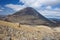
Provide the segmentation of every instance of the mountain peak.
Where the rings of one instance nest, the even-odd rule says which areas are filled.
[[[25,15],[36,15],[36,11],[38,13],[34,8],[30,7],[27,7],[13,14],[14,15],[20,15],[18,16]]]
[[[34,9],[31,7],[27,7],[24,9]]]
[[[19,24],[23,24],[36,25],[55,25],[55,23],[49,20],[42,15],[33,8],[31,7],[27,7],[17,12],[10,16],[7,16],[5,20],[12,22],[21,23]]]

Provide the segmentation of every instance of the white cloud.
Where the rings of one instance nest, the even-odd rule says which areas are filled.
[[[56,8],[53,10],[60,11],[60,8]]]
[[[29,7],[33,7],[34,8],[42,14],[45,15],[49,15],[54,16],[52,17],[59,16],[60,14],[59,15],[60,11],[60,8],[57,8],[53,9],[52,6],[54,6],[60,3],[60,0],[19,0],[24,3],[24,5],[20,5],[8,4],[5,6],[11,8],[16,11],[23,9],[21,8]],[[41,6],[44,5],[46,6],[44,10],[43,11]]]
[[[22,6],[20,5],[8,4],[4,6],[11,8],[15,11],[21,10],[21,9],[25,7],[24,5]]]
[[[55,5],[59,3],[60,3],[60,0],[19,0],[22,2],[27,6],[35,7],[39,7],[43,5],[52,6],[50,5]]]
[[[39,14],[41,14],[48,18],[48,17],[53,18],[60,17],[60,11],[54,10],[46,10],[42,11],[44,10],[39,10],[37,11],[41,13]]]
[[[40,4],[39,0],[19,0],[23,2],[25,6],[34,7],[35,8],[40,6]]]
[[[32,7],[36,9],[42,8],[40,7],[43,5],[48,6],[45,8],[50,9],[52,9],[51,6],[55,5],[59,3],[60,3],[60,0],[19,0],[25,4],[23,5],[17,5],[11,4],[7,4],[6,7],[12,8],[12,9],[17,11],[25,7]]]
[[[53,8],[50,6],[48,6],[45,8],[51,10]]]
[[[2,10],[0,9],[0,11],[4,11]]]
[[[0,4],[0,11],[4,11],[4,6],[3,8]]]

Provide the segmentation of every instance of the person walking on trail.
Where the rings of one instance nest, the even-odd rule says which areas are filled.
[[[20,24],[19,22],[19,27],[21,27]]]

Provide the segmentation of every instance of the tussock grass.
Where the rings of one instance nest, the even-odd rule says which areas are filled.
[[[11,26],[13,30],[14,29],[21,31],[20,32],[20,33],[16,35],[19,36],[20,34],[20,39],[23,40],[24,40],[24,38],[25,36],[25,39],[30,40],[40,40],[44,39],[51,40],[49,39],[59,40],[60,38],[60,28],[55,28],[53,29],[47,26],[42,26],[44,25],[39,26],[35,26],[25,25],[20,25],[20,26],[19,28],[19,23],[13,23],[2,21],[0,19],[0,25],[5,27],[6,26],[10,28]],[[12,38],[13,40],[17,40],[17,39],[14,35]],[[18,32],[18,31],[17,30],[17,32]]]
[[[34,31],[39,30],[43,31],[52,32],[51,28],[44,26],[35,26],[35,27],[28,25],[20,25],[21,27],[19,29],[19,23],[13,23],[2,21],[0,19],[0,25],[5,26],[16,28],[20,30],[26,30],[31,31],[36,30]],[[48,30],[49,31],[47,31],[47,30]]]
[[[3,26],[14,27],[18,27],[19,25],[19,23],[13,23],[2,21],[0,19],[0,25]]]

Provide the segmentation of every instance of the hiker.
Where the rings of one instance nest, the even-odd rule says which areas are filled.
[[[21,27],[20,24],[19,22],[19,27]]]

